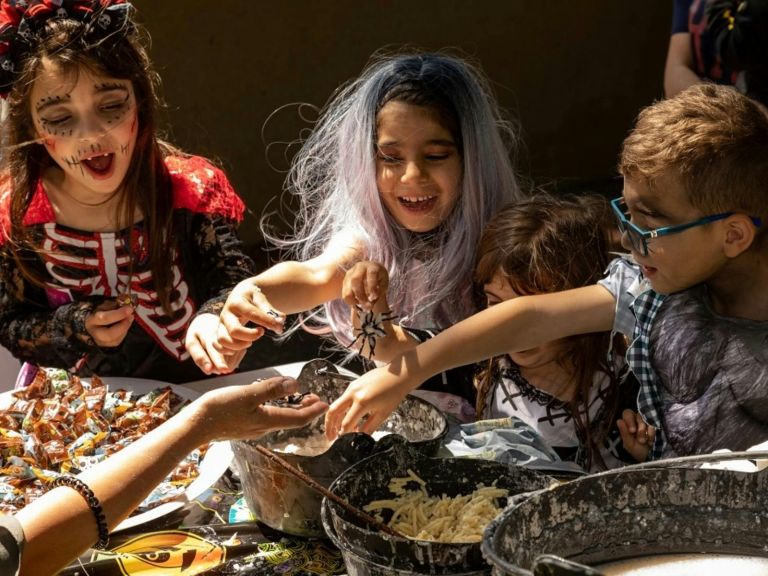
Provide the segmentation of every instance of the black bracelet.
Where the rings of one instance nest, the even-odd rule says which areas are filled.
[[[98,530],[99,540],[91,548],[102,550],[106,549],[109,543],[109,532],[104,513],[100,502],[88,485],[78,478],[70,475],[60,475],[49,483],[49,490],[61,486],[66,486],[78,492],[87,503],[95,518]]]

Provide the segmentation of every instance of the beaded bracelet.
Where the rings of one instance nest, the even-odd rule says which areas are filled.
[[[99,536],[99,540],[91,548],[102,550],[106,549],[109,543],[109,532],[104,513],[100,502],[88,485],[78,478],[70,475],[60,475],[49,484],[50,489],[62,486],[68,487],[79,493],[87,503],[95,518]]]

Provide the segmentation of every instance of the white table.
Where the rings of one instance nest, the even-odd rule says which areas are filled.
[[[296,362],[287,364],[264,368],[238,373],[185,383],[182,386],[189,388],[199,393],[203,393],[208,390],[231,385],[238,385],[250,383],[256,380],[279,376],[286,376],[297,378],[306,362]],[[342,367],[335,365],[339,372],[351,376],[357,376],[356,374]]]

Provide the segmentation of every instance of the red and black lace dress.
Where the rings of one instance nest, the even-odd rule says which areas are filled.
[[[33,230],[39,250],[28,256],[28,264],[47,283],[45,288],[37,286],[23,278],[8,250],[0,249],[0,343],[20,359],[32,364],[70,369],[80,375],[127,376],[182,382],[203,377],[190,358],[184,346],[185,331],[198,312],[218,312],[230,289],[241,280],[255,275],[253,262],[244,252],[236,231],[245,208],[222,171],[201,157],[168,157],[166,162],[171,178],[174,200],[173,223],[176,240],[175,247],[167,247],[172,256],[172,272],[171,315],[166,314],[160,305],[149,265],[147,232],[141,222],[118,232],[94,232],[77,230],[56,224],[53,210],[42,184],[38,185],[23,222]],[[134,321],[124,341],[116,348],[97,347],[85,329],[85,317],[100,303],[130,293],[136,305]],[[0,197],[0,216],[7,231],[9,192],[4,191]]]

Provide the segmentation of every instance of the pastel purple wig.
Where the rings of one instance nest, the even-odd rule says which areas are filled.
[[[472,294],[473,261],[479,238],[492,214],[502,205],[523,198],[509,158],[516,145],[516,136],[509,123],[503,120],[485,77],[463,59],[441,54],[401,54],[375,57],[357,79],[339,89],[322,111],[316,126],[293,160],[285,188],[299,200],[293,237],[286,239],[263,232],[274,244],[289,251],[290,257],[302,261],[317,256],[340,234],[353,236],[362,247],[366,259],[382,263],[390,273],[389,303],[402,324],[420,328],[445,328],[475,312]],[[375,148],[378,112],[388,101],[400,101],[434,109],[455,138],[463,160],[463,176],[459,201],[448,219],[426,237],[401,228],[381,203],[376,183]],[[349,308],[342,300],[334,300],[311,316],[313,322],[330,327],[341,344],[349,345],[352,339]]]

